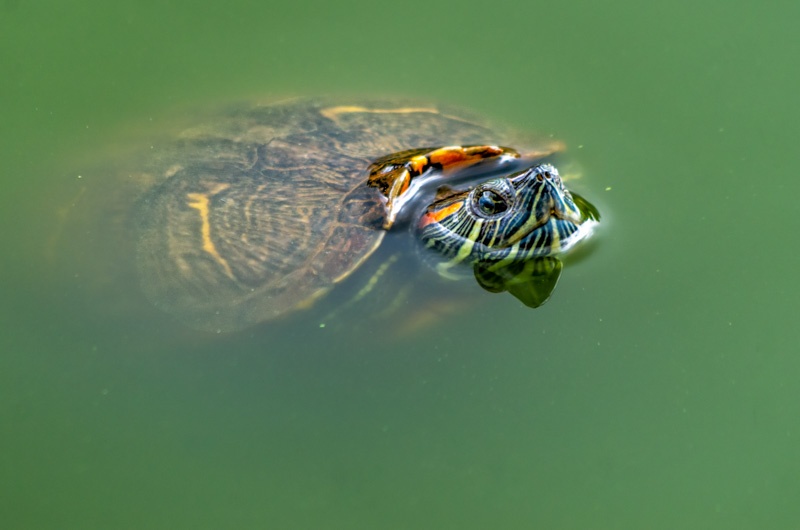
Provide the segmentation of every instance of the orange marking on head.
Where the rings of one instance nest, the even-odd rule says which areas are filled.
[[[420,220],[419,227],[423,228],[428,225],[435,222],[439,222],[443,219],[459,211],[463,206],[463,202],[455,202],[438,210],[436,210],[427,212]]]

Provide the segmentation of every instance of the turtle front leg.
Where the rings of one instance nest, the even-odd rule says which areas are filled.
[[[372,163],[369,168],[368,185],[379,189],[386,199],[386,216],[383,227],[388,230],[392,226],[398,213],[406,202],[414,195],[413,180],[432,169],[437,169],[446,175],[454,170],[468,167],[488,159],[518,159],[521,155],[512,148],[488,145],[471,145],[469,146],[449,146],[437,148],[423,148],[404,151],[385,156]]]

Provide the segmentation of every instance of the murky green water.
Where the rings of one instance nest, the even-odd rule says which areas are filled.
[[[643,7],[638,3],[290,3],[282,6],[243,1],[197,4],[32,3],[23,0],[0,2],[0,89],[3,192],[0,196],[0,525],[4,528],[429,528],[433,529],[538,528],[796,528],[800,522],[800,398],[797,314],[796,144],[800,120],[796,3],[684,2]],[[68,270],[50,250],[73,181],[96,157],[123,146],[134,131],[158,130],[175,107],[273,94],[393,94],[439,100],[464,106],[511,125],[552,133],[566,141],[585,174],[579,189],[597,202],[605,217],[599,246],[588,259],[567,268],[553,299],[539,311],[527,311],[509,297],[489,297],[482,306],[401,338],[365,324],[354,331],[300,324],[212,339],[187,331],[136,300],[89,296],[87,269]],[[116,303],[134,306],[136,318],[116,318]]]

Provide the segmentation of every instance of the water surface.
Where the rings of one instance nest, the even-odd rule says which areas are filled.
[[[491,3],[202,3],[189,8],[164,3],[106,4],[86,0],[77,4],[18,2],[0,3],[0,92],[4,190],[0,197],[0,477],[0,515],[4,528],[716,528],[794,528],[800,516],[797,329],[796,142],[798,136],[797,5],[786,2],[765,6],[686,2],[647,6],[629,2]],[[307,322],[213,338],[184,329],[132,294],[122,300],[92,292],[91,266],[67,268],[51,250],[77,179],[102,156],[125,151],[128,140],[170,127],[177,110],[259,95],[377,94],[433,99],[467,107],[498,121],[563,138],[583,172],[579,191],[596,201],[605,217],[598,247],[589,258],[568,267],[552,300],[537,312],[524,309],[512,297],[488,297],[475,308],[399,338],[380,326],[359,325],[357,332]]]

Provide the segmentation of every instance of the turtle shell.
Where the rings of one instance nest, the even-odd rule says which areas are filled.
[[[342,104],[316,100],[293,100],[275,104],[242,106],[228,110],[208,124],[186,130],[165,149],[170,155],[151,165],[159,174],[152,178],[156,183],[139,199],[134,215],[138,231],[137,262],[142,288],[152,302],[194,328],[216,331],[234,331],[311,305],[335,285],[355,270],[378,248],[384,236],[385,202],[379,191],[366,185],[369,165],[380,157],[418,147],[472,144],[509,145],[510,136],[459,113],[433,106],[394,101],[373,101]]]

